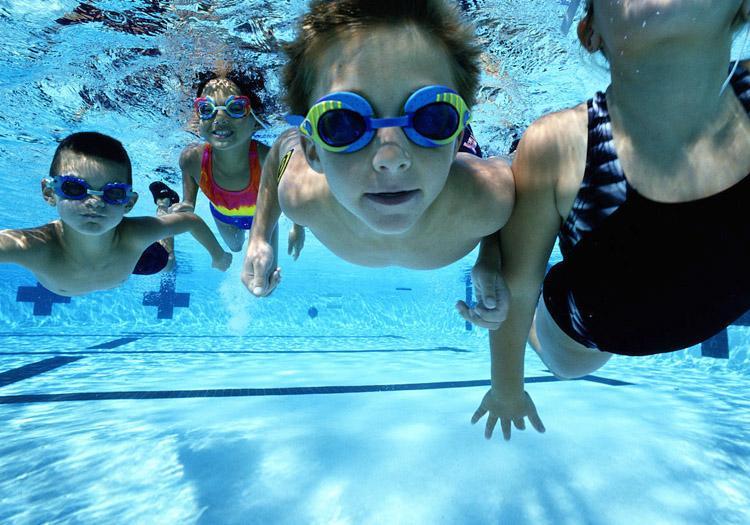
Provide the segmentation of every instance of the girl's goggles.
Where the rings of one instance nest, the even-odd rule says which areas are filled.
[[[53,189],[58,196],[69,199],[76,200],[86,199],[88,195],[100,196],[105,203],[116,205],[121,205],[127,203],[133,195],[131,184],[119,183],[107,183],[99,190],[93,190],[86,180],[70,175],[58,175],[60,176],[49,177],[44,180],[46,187]]]
[[[249,96],[236,96],[232,95],[226,99],[225,104],[220,106],[209,96],[196,98],[194,102],[194,107],[198,117],[202,120],[209,120],[214,118],[219,110],[223,110],[232,118],[243,118],[249,113],[251,108]]]
[[[435,85],[422,88],[414,92],[404,104],[404,116],[388,118],[374,118],[372,106],[365,98],[353,92],[337,92],[327,95],[316,101],[305,118],[299,115],[289,115],[286,119],[289,124],[298,125],[301,133],[309,137],[328,151],[339,153],[350,153],[360,150],[370,143],[377,129],[389,127],[401,127],[408,138],[419,146],[433,148],[452,143],[470,122],[471,114],[465,102],[458,93],[448,87]]]

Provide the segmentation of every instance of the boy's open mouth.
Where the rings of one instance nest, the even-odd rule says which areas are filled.
[[[408,202],[417,196],[420,190],[405,190],[407,191],[389,192],[365,193],[365,196],[369,199],[377,203],[387,205],[396,205]]]
[[[231,130],[214,130],[213,132],[212,130],[212,135],[218,138],[226,139],[227,138],[234,134]]]

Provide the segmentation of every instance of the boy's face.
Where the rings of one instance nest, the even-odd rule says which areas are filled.
[[[201,137],[215,149],[230,149],[237,146],[245,145],[250,139],[257,128],[256,122],[249,110],[243,118],[232,118],[223,110],[218,110],[213,118],[205,120],[199,120],[199,130]],[[221,78],[207,82],[201,95],[203,97],[211,97],[217,106],[223,106],[230,96],[240,96],[241,92],[237,85],[229,80]]]
[[[433,148],[420,147],[409,140],[401,128],[378,128],[372,141],[361,150],[351,153],[335,153],[327,151],[304,137],[305,152],[312,168],[325,174],[332,194],[340,204],[374,231],[384,234],[399,234],[408,232],[418,221],[443,190],[459,143]],[[359,32],[351,32],[334,40],[319,58],[318,80],[312,92],[311,106],[318,98],[333,92],[349,91],[357,93],[369,101],[377,118],[402,116],[405,101],[417,89],[431,85],[443,85],[455,89],[452,72],[446,53],[421,30],[406,26],[368,28]]]
[[[101,235],[113,229],[121,222],[124,215],[131,210],[137,200],[135,193],[128,203],[119,205],[106,203],[101,196],[89,195],[79,200],[60,197],[51,188],[45,188],[42,193],[46,201],[51,205],[56,207],[62,221],[68,226],[81,233],[89,235]],[[72,175],[85,180],[93,190],[100,190],[106,183],[127,183],[127,171],[126,167],[112,161],[65,151],[61,154],[59,175]]]

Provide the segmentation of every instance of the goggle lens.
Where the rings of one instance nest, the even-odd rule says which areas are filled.
[[[323,141],[327,144],[334,147],[342,147],[353,143],[363,136],[366,131],[366,124],[363,118],[359,113],[346,109],[337,109],[328,111],[321,115],[318,121],[318,133]]]
[[[103,199],[107,202],[115,204],[120,204],[127,200],[127,194],[125,189],[121,187],[110,187],[103,190]]]
[[[197,103],[196,108],[198,115],[201,119],[209,119],[213,117],[216,112],[214,104],[208,101],[202,101]]]
[[[226,105],[226,111],[231,117],[238,118],[242,117],[246,115],[249,104],[246,99],[233,99],[230,103]]]
[[[452,136],[456,131],[459,125],[459,116],[454,106],[444,102],[436,102],[419,108],[414,114],[412,125],[415,130],[422,135],[432,140],[444,140]]]
[[[73,199],[77,199],[84,198],[87,194],[87,187],[79,182],[70,180],[66,180],[61,184],[60,188],[64,195],[69,198]]]

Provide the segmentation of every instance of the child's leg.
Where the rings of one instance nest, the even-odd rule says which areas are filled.
[[[168,208],[173,204],[180,201],[177,193],[161,181],[155,181],[150,184],[149,187],[157,207],[156,215],[161,216],[169,213]],[[168,253],[168,261],[162,271],[170,272],[175,267],[174,244],[174,238],[171,237],[158,242],[160,243]]]
[[[162,245],[169,255],[169,257],[166,265],[162,271],[167,272],[172,271],[175,265],[174,244],[174,237],[168,237],[158,242]],[[164,199],[160,199],[157,203],[157,210],[156,215],[161,216],[169,213],[168,209],[171,204],[171,201]]]
[[[215,218],[215,221],[218,231],[230,250],[233,252],[240,252],[243,246],[245,239],[245,230],[223,222]]]
[[[560,379],[570,379],[584,376],[600,368],[611,358],[613,354],[586,347],[571,338],[559,328],[544,304],[544,300],[540,298],[529,338],[529,342],[544,364]]]

